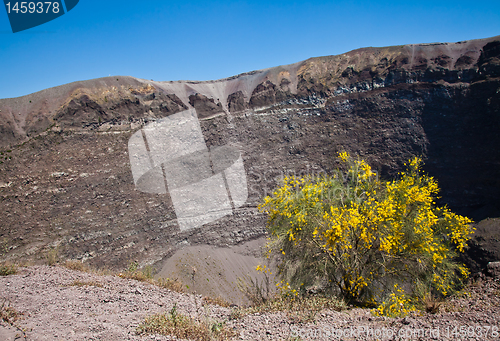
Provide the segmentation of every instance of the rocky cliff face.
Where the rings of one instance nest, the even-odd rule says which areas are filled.
[[[7,258],[38,260],[50,247],[57,247],[62,257],[86,260],[94,264],[120,268],[133,258],[145,264],[161,263],[180,247],[189,244],[231,245],[263,236],[265,218],[256,211],[256,203],[273,188],[284,173],[306,174],[331,171],[337,167],[336,156],[338,151],[346,150],[365,158],[385,177],[395,176],[411,155],[422,155],[426,163],[426,171],[437,178],[442,189],[442,203],[477,220],[500,216],[500,133],[500,36],[488,39],[446,44],[429,44],[360,49],[342,55],[314,58],[299,63],[249,73],[222,80],[206,82],[157,82],[127,77],[113,77],[73,83],[17,98],[0,100],[0,144],[1,148],[0,181],[1,208],[0,235],[8,247]],[[196,229],[180,232],[170,196],[139,192],[134,186],[127,146],[128,139],[141,127],[190,108],[196,110],[207,147],[230,145],[241,151],[246,172],[249,195],[245,205],[237,209],[230,215]],[[497,257],[477,244],[475,258],[487,259]],[[488,243],[498,236],[498,226],[489,221]]]

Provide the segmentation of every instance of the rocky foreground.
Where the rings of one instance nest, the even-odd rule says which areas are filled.
[[[113,276],[104,276],[71,270],[62,267],[32,266],[21,269],[14,275],[0,277],[0,294],[4,308],[10,305],[21,315],[12,325],[0,320],[0,340],[173,340],[168,336],[152,335],[140,336],[136,334],[136,327],[143,322],[145,316],[170,310],[176,303],[179,312],[196,318],[217,320],[237,332],[240,340],[455,340],[494,340],[500,338],[500,276],[494,277],[482,276],[465,290],[464,294],[450,299],[441,305],[439,313],[401,318],[373,317],[369,310],[357,308],[340,311],[324,310],[316,313],[300,315],[287,313],[256,313],[236,318],[235,308],[226,308],[214,305],[202,305],[201,295],[184,294],[164,289],[145,283]]]

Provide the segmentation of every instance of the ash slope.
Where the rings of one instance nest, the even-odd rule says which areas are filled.
[[[0,237],[8,246],[7,259],[41,261],[48,250],[56,246],[61,257],[85,260],[95,265],[119,268],[136,259],[143,264],[161,264],[177,250],[186,245],[204,244],[226,246],[261,237],[264,233],[264,217],[257,212],[256,203],[275,186],[279,177],[286,172],[309,173],[336,169],[336,152],[343,150],[362,156],[385,176],[396,175],[410,155],[423,155],[428,173],[437,178],[442,189],[442,203],[477,220],[499,217],[500,162],[500,36],[487,39],[453,43],[410,45],[381,48],[364,48],[336,56],[314,58],[295,64],[257,71],[221,80],[204,82],[158,82],[119,76],[72,83],[18,98],[0,100],[0,144],[1,148],[0,181],[1,210]],[[195,230],[179,232],[170,197],[137,192],[134,185],[127,152],[127,141],[133,133],[146,124],[189,108],[196,108],[207,146],[234,145],[242,151],[250,191],[247,203],[232,215]],[[498,221],[489,219],[486,224],[486,242],[478,240],[470,260],[479,268],[488,260],[500,257],[493,241],[498,238]]]

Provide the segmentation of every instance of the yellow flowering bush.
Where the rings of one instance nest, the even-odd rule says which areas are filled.
[[[404,287],[412,295],[423,288],[446,296],[457,289],[468,274],[468,269],[454,261],[457,253],[463,252],[473,231],[470,219],[453,213],[447,207],[437,207],[435,202],[439,189],[436,181],[421,172],[422,161],[415,157],[408,162],[406,170],[399,174],[399,178],[391,181],[381,181],[365,161],[353,158],[346,153],[340,153],[339,158],[347,167],[347,172],[337,172],[329,176],[296,178],[292,176],[284,178],[282,185],[270,196],[265,197],[258,209],[268,214],[268,229],[271,235],[268,256],[277,256],[279,273],[292,289],[303,291],[310,287],[318,287],[339,295],[349,302],[373,302],[378,305],[386,298],[395,293],[394,288]]]

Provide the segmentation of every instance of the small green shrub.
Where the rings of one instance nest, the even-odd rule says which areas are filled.
[[[142,270],[142,273],[148,278],[153,278],[155,273],[155,269],[150,265],[146,265]]]
[[[7,239],[4,238],[0,243],[0,257],[2,257],[8,253],[9,252],[9,248]]]
[[[129,262],[129,263],[127,271],[130,273],[133,273],[137,271],[138,269],[139,263],[136,261],[133,261]]]

